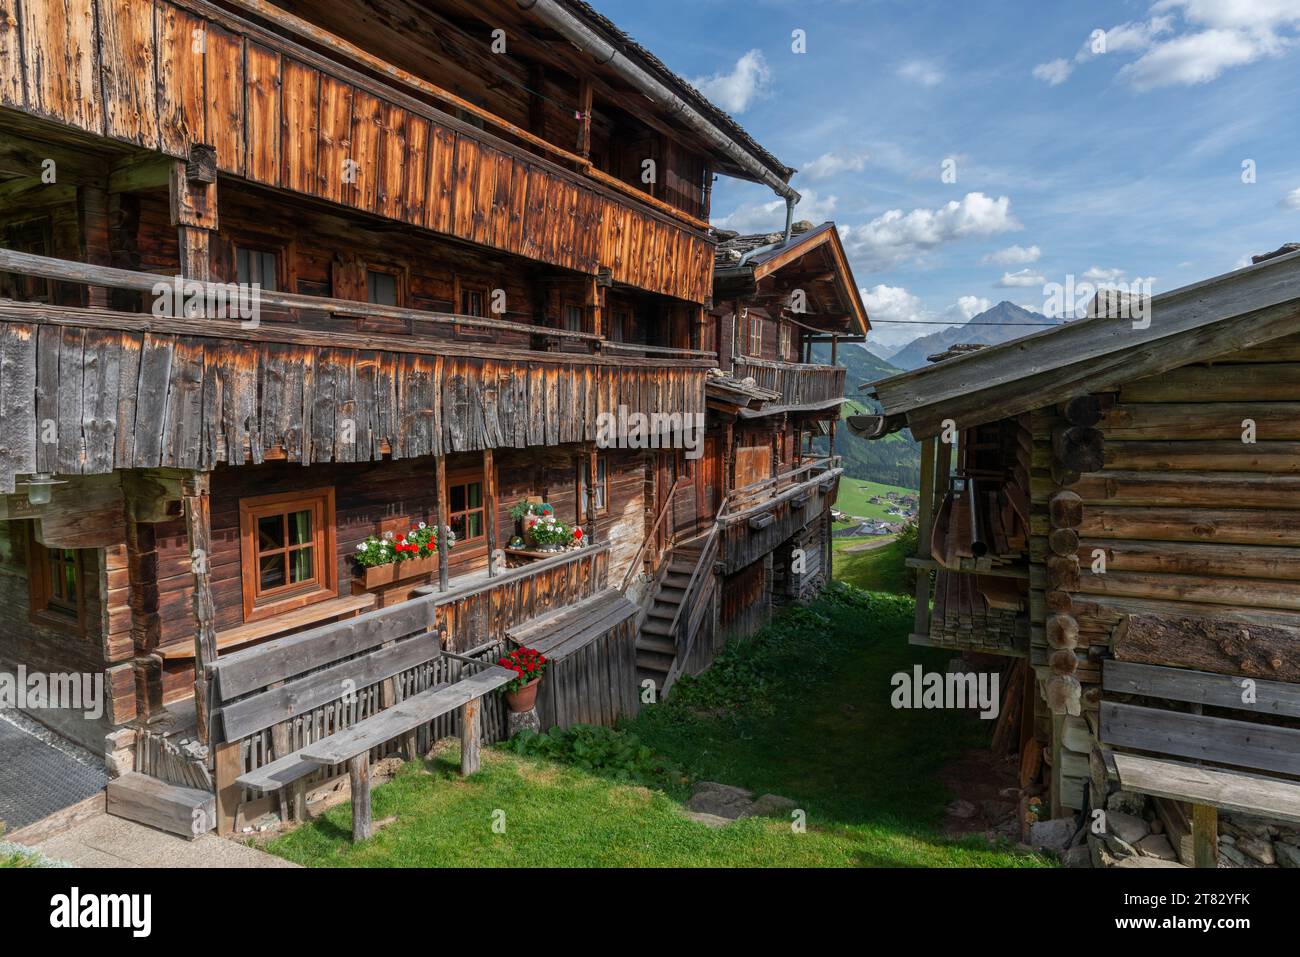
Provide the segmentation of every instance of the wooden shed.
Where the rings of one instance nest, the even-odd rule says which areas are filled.
[[[1151,796],[1173,839],[1190,828],[1198,840],[1174,843],[1187,862],[1211,863],[1218,854],[1215,811],[1300,823],[1300,254],[1283,249],[1239,270],[1156,296],[1144,315],[1135,302],[1100,294],[1087,317],[1016,341],[967,353],[871,385],[884,414],[858,426],[877,436],[907,426],[922,443],[921,549],[913,564],[937,575],[920,575],[914,642],[1028,657],[1033,669],[1039,720],[1026,752],[1045,746],[1053,813],[1103,807],[1114,788]],[[986,614],[999,605],[1020,611],[1028,628],[1006,635]]]

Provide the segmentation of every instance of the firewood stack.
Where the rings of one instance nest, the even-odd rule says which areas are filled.
[[[935,601],[931,622],[930,638],[934,644],[964,650],[1006,653],[1025,646],[1029,635],[1028,620],[1024,610],[1024,601],[1014,580],[940,570],[936,574]]]

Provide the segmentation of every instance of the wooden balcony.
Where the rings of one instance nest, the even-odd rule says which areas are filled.
[[[732,491],[718,519],[722,531],[721,556],[725,574],[731,574],[769,553],[822,514],[835,499],[842,470],[838,457],[807,462],[790,472]]]
[[[642,357],[503,348],[409,335],[385,335],[266,322],[249,329],[237,319],[173,316],[0,300],[0,492],[14,492],[16,476],[45,471],[70,477],[137,468],[212,469],[218,462],[239,465],[277,459],[301,463],[350,462],[596,441],[603,412],[704,414],[704,378],[711,363],[670,349]],[[452,328],[459,324],[497,326],[599,347],[603,342],[592,335],[471,317],[446,315],[282,293],[262,293],[270,305],[282,308],[346,309],[349,315],[397,316]],[[0,267],[85,284],[145,289],[171,278],[0,251]],[[51,422],[56,426],[56,441],[45,439]]]
[[[758,386],[778,393],[782,397],[763,410],[763,414],[779,411],[813,411],[829,408],[843,399],[846,368],[839,366],[779,362],[746,357],[734,361],[734,375],[739,378],[753,377]]]
[[[426,103],[418,78],[368,60],[359,49],[351,59],[370,74],[202,0],[14,0],[12,15],[0,18],[0,107],[185,160],[196,145],[213,147],[220,172],[590,275],[608,270],[613,281],[700,304],[712,289],[712,246],[701,223],[606,176],[578,156],[556,162],[451,116]],[[321,37],[303,37],[319,48]]]

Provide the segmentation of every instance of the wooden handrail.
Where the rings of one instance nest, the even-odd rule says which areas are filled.
[[[0,271],[15,273],[62,281],[156,294],[159,285],[172,289],[202,290],[204,297],[220,298],[224,301],[236,284],[197,280],[65,260],[0,248]],[[257,298],[260,305],[369,317],[379,317],[426,322],[450,326],[467,326],[588,342],[602,341],[595,334],[488,318],[435,312],[328,297],[259,289]]]
[[[677,650],[670,670],[663,683],[662,694],[666,695],[681,672],[692,650],[696,632],[688,627],[684,642],[678,645],[678,634],[684,609],[691,607],[692,615],[687,618],[688,625],[694,618],[693,612],[699,602],[695,600],[695,588],[701,577],[702,570],[711,566],[717,551],[721,523],[716,519],[706,536],[704,545],[669,626],[669,636]],[[710,589],[716,586],[711,571],[707,577]]]

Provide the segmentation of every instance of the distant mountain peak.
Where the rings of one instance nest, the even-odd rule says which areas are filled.
[[[890,355],[888,360],[891,365],[908,370],[926,365],[929,356],[946,353],[958,345],[995,345],[1028,335],[1031,330],[1016,327],[1036,325],[1049,321],[1042,315],[1005,300],[970,318],[964,322],[920,337]]]

